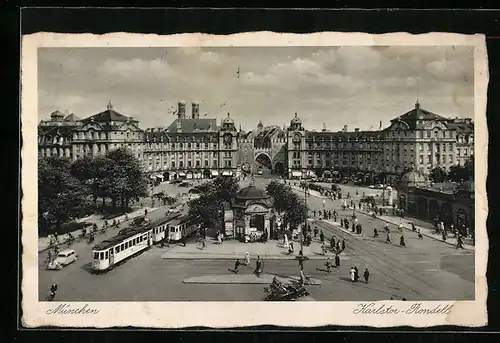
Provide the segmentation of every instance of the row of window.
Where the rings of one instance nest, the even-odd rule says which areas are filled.
[[[122,243],[121,244],[111,248],[109,250],[102,252],[94,252],[94,259],[97,259],[104,260],[109,258],[109,254],[108,256],[109,251],[114,249],[114,253],[116,254],[140,243],[144,241],[147,241],[148,237],[148,236],[147,232],[145,234]]]
[[[172,169],[177,167],[177,163],[175,161],[171,161],[171,165]],[[201,161],[197,160],[195,164],[195,167],[201,167]],[[212,162],[212,166],[216,167],[218,164],[218,160],[213,160]],[[179,168],[184,168],[184,161],[179,161]],[[204,160],[204,167],[208,167],[209,166],[209,162],[208,160]],[[187,161],[187,167],[193,167],[192,162],[193,161]],[[153,165],[152,161],[149,161],[148,165],[151,167]],[[165,166],[167,165],[167,161],[164,161],[163,165]],[[161,163],[157,162],[156,161],[155,165],[161,165]],[[230,161],[224,161],[227,162],[232,162]],[[230,167],[231,163],[229,163]]]

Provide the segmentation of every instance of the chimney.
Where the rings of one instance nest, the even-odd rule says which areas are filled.
[[[323,127],[322,131],[324,132],[328,130],[327,129],[326,123],[323,123]]]
[[[354,132],[355,130],[355,132],[359,132],[359,128],[355,128]]]
[[[344,125],[343,132],[347,132],[348,130],[348,125]]]
[[[182,132],[182,128],[181,123],[180,121],[177,121],[177,125],[176,129],[177,127],[177,132]]]
[[[179,101],[178,104],[178,118],[181,119],[185,119],[186,115],[186,102],[184,101]]]
[[[382,130],[382,121],[380,121],[379,125],[379,129]]]
[[[192,102],[192,118],[195,119],[199,119],[199,103],[197,102]]]

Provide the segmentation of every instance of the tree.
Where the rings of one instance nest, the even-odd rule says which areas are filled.
[[[102,205],[104,208],[106,196],[109,192],[106,186],[108,182],[107,178],[108,176],[106,171],[107,165],[107,159],[103,156],[84,156],[84,157],[73,162],[71,166],[71,174],[81,182],[89,187],[94,199],[94,205],[100,197],[103,199]]]
[[[139,161],[127,148],[120,148],[109,151],[106,155],[105,177],[102,184],[102,187],[112,200],[114,209],[119,199],[122,208],[128,208],[130,199],[138,201],[140,197],[148,196],[148,186],[146,177],[142,173]]]
[[[445,181],[448,179],[448,175],[446,171],[442,168],[440,167],[436,167],[430,171],[430,178],[431,178],[433,182],[440,183]]]
[[[280,183],[274,180],[267,185],[266,190],[269,195],[273,197],[275,210],[284,217],[284,221],[292,227],[298,227],[302,223],[304,223],[306,214],[306,208],[305,204],[291,188],[287,185]]]
[[[204,224],[207,227],[213,227],[221,221],[224,209],[224,202],[230,202],[231,200],[236,194],[239,188],[238,182],[234,178],[222,177],[218,177],[204,185],[198,187],[200,192],[198,198],[194,199],[189,202],[189,214],[194,217],[199,218],[199,222]]]
[[[70,170],[70,163],[69,159],[58,157],[47,157],[39,160],[38,167],[38,213],[40,226],[42,233],[47,233],[49,228],[54,224],[56,232],[60,230],[62,224],[68,220],[78,217],[88,205],[88,198],[89,192],[88,188],[80,183],[78,179],[71,175]]]
[[[464,166],[457,165],[450,167],[449,177],[452,181],[457,182],[466,181],[474,178],[474,157],[472,156],[465,162]]]

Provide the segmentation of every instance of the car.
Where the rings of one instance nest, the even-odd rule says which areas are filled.
[[[67,249],[60,252],[59,253],[53,261],[48,264],[47,268],[51,270],[59,270],[68,265],[76,261],[78,257],[75,251],[71,249]]]
[[[375,187],[375,185],[369,185],[369,187],[367,188],[374,189]]]
[[[182,182],[178,184],[178,187],[188,187],[192,186],[192,184],[188,182]]]

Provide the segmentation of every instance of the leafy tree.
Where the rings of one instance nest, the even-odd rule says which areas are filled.
[[[287,185],[280,183],[274,180],[267,185],[266,190],[269,195],[273,197],[275,210],[284,217],[284,221],[292,227],[297,227],[304,222],[306,212],[306,208],[305,204],[291,188]]]
[[[83,210],[88,206],[88,198],[89,192],[88,187],[80,183],[78,179],[71,175],[70,170],[70,162],[68,158],[54,157],[47,157],[39,160],[38,165],[38,213],[41,232],[47,233],[50,226],[55,225],[55,230],[59,231],[62,224],[68,220],[75,218],[81,215]]]
[[[446,171],[442,168],[440,167],[436,167],[430,171],[430,177],[434,182],[439,183],[446,181],[448,179],[448,175]]]
[[[84,157],[73,162],[71,166],[71,174],[83,183],[89,187],[94,199],[94,205],[97,201],[99,197],[103,199],[102,206],[104,207],[105,203],[105,199],[109,192],[106,186],[108,176],[106,172],[108,163],[107,159],[103,156],[84,156]]]
[[[457,165],[450,167],[449,178],[453,181],[458,182],[462,181],[466,181],[474,178],[474,157],[472,156],[465,162],[464,166]]]
[[[105,157],[106,158],[105,177],[102,186],[112,200],[113,206],[115,208],[118,200],[120,200],[122,208],[128,208],[130,199],[138,201],[140,197],[148,196],[148,186],[146,177],[142,173],[139,161],[127,148],[119,148],[108,152]]]
[[[230,202],[231,200],[236,194],[239,188],[238,182],[233,178],[229,178],[221,176],[198,188],[200,192],[198,198],[189,201],[189,213],[191,216],[200,218],[200,222],[204,224],[207,227],[213,227],[222,220],[222,218],[224,207],[224,202]]]

